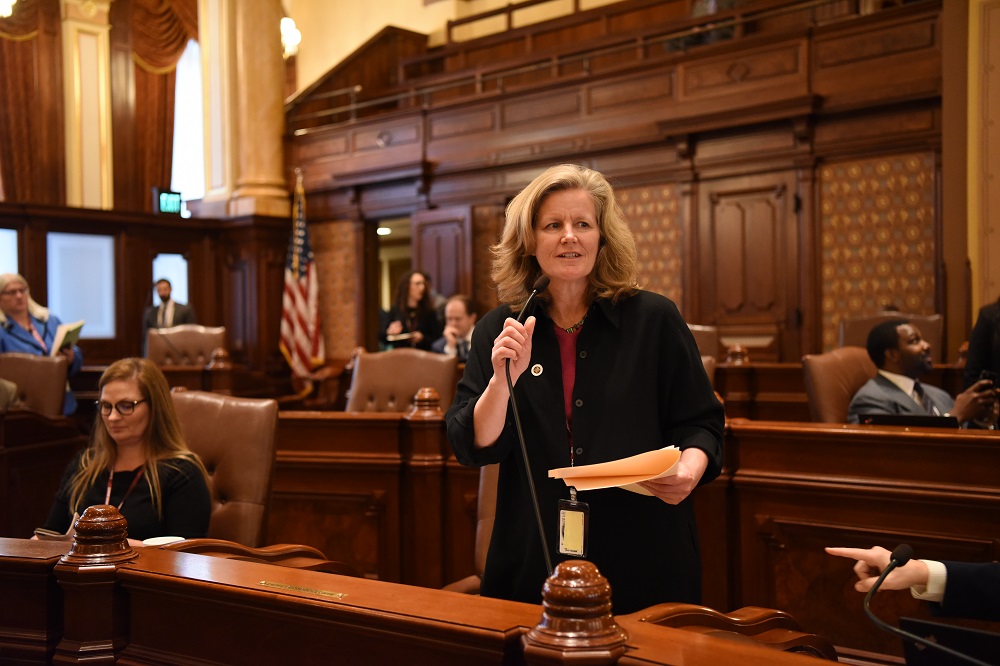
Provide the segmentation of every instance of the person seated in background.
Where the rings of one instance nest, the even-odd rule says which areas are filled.
[[[995,410],[997,406],[996,388],[987,380],[978,381],[954,399],[943,389],[920,383],[919,378],[932,370],[931,347],[914,324],[902,319],[880,322],[869,333],[866,345],[868,353],[878,370],[878,374],[863,385],[854,396],[849,406],[848,419],[849,423],[859,423],[866,414],[899,414],[955,416],[961,424],[971,420],[989,421],[990,415],[996,423]]]
[[[144,325],[143,335],[149,328],[165,328],[185,324],[196,324],[197,320],[192,306],[173,301],[171,297],[172,289],[171,283],[167,279],[161,278],[154,284],[161,302],[159,306],[150,306],[146,308],[143,321]]]
[[[974,326],[970,334],[966,364],[963,374],[965,387],[971,386],[983,377],[984,372],[1000,375],[1000,299],[981,308]]]
[[[15,383],[6,379],[0,378],[0,412],[5,412],[11,409],[17,408],[21,406],[21,402],[18,396],[18,388]]]
[[[471,298],[458,294],[448,299],[445,306],[445,326],[443,335],[432,344],[431,351],[456,357],[460,363],[465,363],[468,359],[472,336],[477,316],[476,308]]]
[[[106,369],[99,381],[98,417],[95,421],[89,446],[75,457],[67,467],[43,529],[49,533],[66,533],[86,507],[103,504],[116,506],[126,520],[130,544],[137,547],[145,539],[162,536],[197,538],[206,537],[211,509],[211,496],[203,463],[186,445],[164,375],[151,361],[140,358],[127,358],[115,362]]]
[[[938,615],[995,621],[1000,619],[1000,562],[974,563],[912,559],[903,566],[896,568],[887,575],[879,590],[901,590],[909,588],[914,598],[931,602],[933,611]],[[869,549],[829,547],[824,549],[828,554],[858,560],[853,568],[859,579],[855,586],[856,591],[867,593],[875,583],[891,559],[891,552],[882,547],[874,547]]]
[[[12,352],[27,353],[42,356],[51,355],[51,348],[58,328],[61,323],[60,319],[32,299],[26,279],[18,274],[6,273],[0,275],[0,352]],[[77,345],[70,345],[58,351],[68,360],[68,375],[73,376],[81,370],[83,357],[82,352]],[[67,386],[64,414],[74,414],[77,404],[73,394]]]
[[[381,334],[381,340],[387,348],[412,347],[427,351],[431,350],[431,345],[442,333],[442,326],[430,295],[430,278],[421,271],[410,271],[402,277],[397,286],[396,299],[388,314],[388,324]]]

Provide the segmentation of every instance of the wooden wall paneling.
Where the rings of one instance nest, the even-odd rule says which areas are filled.
[[[913,6],[906,11],[873,13],[863,20],[838,22],[816,28],[812,49],[812,70],[811,75],[813,90],[824,99],[824,108],[829,111],[845,108],[857,108],[878,101],[900,101],[940,95],[942,88],[941,61],[942,53],[940,13],[923,6]],[[874,85],[876,78],[883,85]]]
[[[471,250],[472,258],[472,271],[471,277],[472,287],[470,294],[479,311],[479,317],[499,305],[496,288],[491,276],[492,270],[492,254],[488,248],[500,240],[505,219],[505,207],[498,205],[477,205],[472,208]]]
[[[707,320],[699,323],[719,325],[723,347],[738,343],[748,348],[752,359],[764,361],[797,360],[801,355],[801,346],[793,319],[799,264],[798,234],[795,209],[796,182],[794,173],[780,172],[771,174],[701,182],[699,213],[702,275],[707,277],[700,287],[699,295]]]
[[[415,211],[411,217],[414,268],[427,272],[436,291],[446,297],[459,293],[469,295],[473,294],[472,269],[472,209],[468,207],[449,207],[451,208]]]
[[[288,238],[291,231],[291,219],[257,216],[223,221],[220,239],[227,279],[223,283],[227,290],[221,297],[225,307],[221,323],[227,327],[227,337],[234,360],[273,375],[287,374],[287,369],[280,357],[278,345],[284,278],[283,274]]]

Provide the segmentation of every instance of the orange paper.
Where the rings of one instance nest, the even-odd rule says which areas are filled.
[[[572,486],[581,491],[613,487],[619,487],[641,494],[650,495],[650,493],[636,484],[651,479],[676,473],[676,466],[682,452],[675,445],[664,448],[609,462],[553,469],[549,471],[549,478],[562,478],[567,486]]]

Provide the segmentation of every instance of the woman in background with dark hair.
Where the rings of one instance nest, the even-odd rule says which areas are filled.
[[[89,447],[75,458],[67,468],[44,528],[48,532],[66,533],[75,517],[91,505],[109,504],[117,507],[126,520],[130,545],[141,545],[142,540],[161,536],[206,537],[211,509],[211,498],[207,483],[207,473],[200,459],[186,445],[164,375],[152,362],[141,358],[126,358],[113,363],[99,379],[100,400]]]
[[[994,373],[1000,373],[1000,298],[998,300],[980,309],[976,322],[970,334],[966,365],[964,371],[964,383],[967,388],[980,379],[983,371],[990,371]],[[1000,388],[995,382],[994,388]]]
[[[388,323],[381,336],[383,342],[389,348],[412,347],[429,351],[433,342],[442,335],[443,327],[431,297],[431,282],[429,277],[421,271],[410,271],[398,282],[395,302],[388,312]]]

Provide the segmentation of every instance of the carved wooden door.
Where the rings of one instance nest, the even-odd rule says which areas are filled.
[[[746,347],[752,361],[798,361],[801,355],[799,289],[800,269],[798,215],[795,173],[791,171],[706,181],[699,185],[698,235],[699,267],[695,290],[699,297],[699,323],[718,325],[723,348],[739,343]]]
[[[458,293],[472,294],[472,248],[471,211],[469,207],[446,208],[418,211],[412,215],[412,230],[413,268],[424,272],[430,276],[434,290],[445,297]]]

